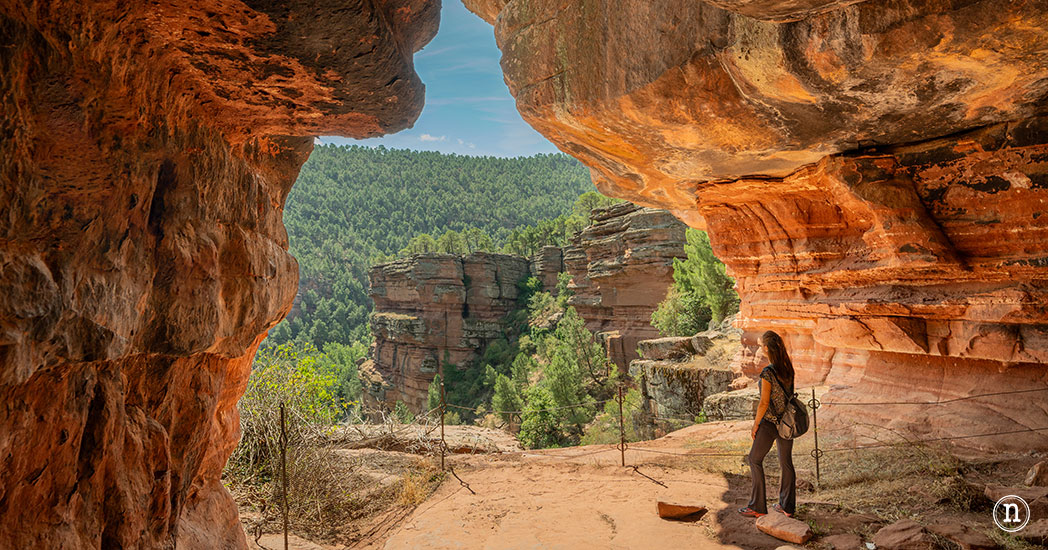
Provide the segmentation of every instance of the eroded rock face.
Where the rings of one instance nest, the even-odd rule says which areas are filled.
[[[518,283],[529,276],[529,260],[518,256],[477,252],[466,256],[443,254],[421,254],[373,267],[369,273],[370,293],[375,305],[370,325],[374,340],[371,358],[360,367],[369,405],[392,409],[397,401],[403,401],[413,412],[427,411],[428,387],[436,375],[448,366],[465,367],[480,355],[487,344],[504,335],[502,319],[517,306]]]
[[[641,341],[638,346],[644,357],[630,361],[628,372],[639,388],[645,413],[650,413],[653,425],[663,427],[659,421],[691,421],[703,414],[715,420],[726,419],[719,416],[727,407],[723,403],[711,408],[706,406],[712,396],[721,395],[739,375],[732,368],[733,360],[740,348],[740,330],[733,328],[729,319],[718,328],[699,333],[691,337],[672,337]]]
[[[360,367],[368,393],[368,405],[391,409],[399,399],[416,412],[427,410],[427,389],[443,363],[464,367],[477,358],[487,345],[503,335],[502,318],[517,307],[518,282],[530,275],[539,279],[544,291],[555,292],[561,272],[571,275],[569,305],[574,306],[590,330],[603,342],[610,357],[625,371],[641,340],[659,336],[650,323],[651,315],[672,284],[672,264],[674,257],[684,257],[684,225],[667,212],[624,203],[592,211],[591,224],[575,235],[572,244],[564,249],[547,245],[531,258],[498,254],[476,253],[465,256],[425,254],[377,266],[370,271],[371,295],[376,308],[370,323],[375,340],[370,360]]]
[[[13,548],[246,548],[233,501],[218,479],[239,435],[236,402],[243,392],[255,350],[264,333],[290,308],[297,282],[297,265],[288,252],[280,214],[287,194],[318,133],[365,137],[407,127],[421,110],[423,87],[413,72],[411,55],[435,33],[438,1],[357,2],[355,6],[257,2],[154,3],[4,2],[0,17],[2,114],[0,148],[0,443],[0,541]]]
[[[586,327],[604,342],[610,358],[624,371],[631,360],[637,357],[637,346],[640,341],[659,337],[658,331],[651,324],[651,314],[665,297],[672,282],[673,259],[686,257],[684,250],[686,226],[666,211],[641,207],[628,203],[621,203],[608,208],[593,210],[591,224],[577,234],[563,253],[564,268],[572,277],[569,289],[574,293],[568,301],[586,321]]]
[[[506,79],[527,122],[591,168],[603,193],[670,210],[690,225],[708,229],[714,249],[738,281],[747,350],[738,363],[747,375],[755,375],[762,360],[753,356],[759,333],[772,328],[785,336],[803,384],[826,382],[835,386],[825,400],[937,401],[991,392],[1045,387],[1048,320],[1046,290],[1048,167],[1048,55],[1048,6],[1039,2],[905,0],[901,2],[621,1],[599,0],[583,2],[469,0],[478,14],[498,10],[494,23]],[[1048,416],[1037,393],[1027,399],[1008,394],[933,406],[862,409],[863,420],[942,437],[1047,426]],[[1044,431],[1017,435],[965,440],[966,444],[1001,450],[1048,446]],[[820,411],[820,420],[849,421],[844,407]]]

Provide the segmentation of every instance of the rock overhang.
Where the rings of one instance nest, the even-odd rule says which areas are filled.
[[[1048,323],[1044,286],[1047,251],[1044,224],[1048,91],[1048,7],[1039,2],[845,1],[646,1],[463,0],[468,7],[493,25],[506,81],[525,120],[564,151],[587,163],[602,193],[669,210],[691,226],[708,230],[714,250],[735,277],[742,302],[743,351],[735,365],[749,375],[759,368],[755,351],[758,334],[769,328],[785,334],[803,383],[824,382],[849,389],[839,395],[851,399],[916,391],[951,399],[991,388],[1007,391],[1045,386],[1043,327]],[[976,424],[997,428],[1020,417],[1023,426],[1048,426],[1048,416],[1038,405],[1005,397],[959,402],[956,409],[904,414],[895,409],[877,412],[884,424],[950,435],[957,429],[939,419],[978,419]],[[1004,449],[1047,444],[1043,436],[1032,432],[1021,437],[971,440],[971,444]]]
[[[783,177],[830,154],[874,146],[915,142],[1046,112],[1048,57],[1038,51],[1048,36],[1048,13],[1035,2],[1012,3],[1003,8],[996,2],[945,3],[932,0],[911,0],[903,3],[865,2],[567,2],[539,1],[481,2],[470,0],[465,4],[481,15],[502,7],[494,24],[506,80],[525,119],[564,150],[582,159],[601,175],[608,193],[662,208],[687,209],[696,184],[754,176]],[[775,16],[776,8],[798,10],[790,17]]]

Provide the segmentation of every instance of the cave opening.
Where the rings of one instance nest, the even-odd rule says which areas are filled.
[[[840,407],[819,418],[833,428],[855,428],[857,416],[877,433],[912,433],[931,440],[963,437],[969,451],[1012,456],[1048,449],[1048,413],[1041,400],[1011,397],[1046,389],[1048,216],[1043,216],[1047,177],[1048,13],[1042,3],[900,1],[891,11],[873,1],[687,2],[400,0],[310,3],[213,0],[201,6],[14,2],[1,18],[0,291],[0,541],[24,548],[248,548],[228,479],[227,459],[272,467],[276,402],[258,374],[297,376],[334,405],[309,413],[339,420],[368,395],[390,406],[383,426],[415,426],[437,400],[452,399],[463,417],[524,432],[531,446],[616,442],[608,387],[569,397],[538,384],[571,356],[585,359],[589,376],[602,356],[627,373],[646,345],[649,372],[663,372],[666,363],[709,364],[717,351],[739,385],[761,372],[756,338],[767,329],[782,332],[798,366],[798,380]],[[709,252],[736,281],[738,346],[725,353],[715,335],[693,334],[653,344],[652,308],[687,257],[687,226],[709,232]],[[352,481],[380,486],[370,497],[416,506],[439,477],[432,473],[388,483],[362,475]],[[556,428],[542,432],[519,416],[529,402],[533,413],[586,404],[589,417],[558,416]],[[246,517],[272,521],[246,491]],[[337,494],[339,476],[314,478],[315,488]],[[388,380],[373,367],[387,355],[399,364]],[[275,486],[268,472],[260,481],[267,511]],[[846,408],[860,402],[889,403],[871,413]],[[508,335],[504,319],[529,317]],[[691,383],[678,367],[667,380]],[[553,232],[563,242],[539,246]],[[671,233],[681,247],[663,246]]]

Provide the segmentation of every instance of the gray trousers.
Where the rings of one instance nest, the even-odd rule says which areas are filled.
[[[752,490],[748,507],[759,513],[767,513],[767,502],[765,478],[763,462],[773,443],[777,446],[781,475],[779,487],[779,503],[783,510],[791,514],[795,513],[796,503],[796,474],[792,460],[792,451],[793,441],[780,438],[774,424],[767,420],[762,420],[755,437],[748,457],[752,478]]]

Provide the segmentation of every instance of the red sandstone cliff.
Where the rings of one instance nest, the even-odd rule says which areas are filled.
[[[296,289],[297,271],[280,218],[284,200],[318,133],[365,137],[406,128],[421,111],[423,87],[413,71],[411,57],[436,31],[439,2],[422,0],[364,1],[348,9],[328,3],[206,1],[197,3],[0,2],[0,105],[0,404],[0,547],[9,548],[89,549],[106,548],[246,548],[233,501],[218,479],[239,434],[236,402],[242,393],[258,341],[288,311]]]
[[[486,253],[475,253],[465,256],[442,254],[421,254],[374,267],[369,271],[370,294],[375,304],[371,325],[374,342],[371,358],[360,367],[368,406],[380,405],[390,409],[401,400],[414,412],[427,411],[427,394],[429,385],[443,365],[465,366],[481,355],[487,344],[503,335],[502,319],[517,306],[518,283],[529,276],[529,260],[518,256]]]
[[[564,269],[573,276],[569,288],[574,293],[568,300],[586,322],[586,327],[604,343],[610,358],[625,372],[630,361],[636,357],[637,345],[640,341],[659,337],[659,333],[651,324],[651,314],[665,297],[672,282],[673,259],[685,257],[684,247],[686,226],[666,211],[641,207],[628,203],[622,203],[592,212],[591,224],[578,233],[563,253]]]
[[[586,321],[586,326],[604,342],[610,356],[625,371],[639,341],[659,336],[650,323],[651,314],[672,283],[672,258],[684,256],[684,225],[667,212],[625,203],[593,211],[592,223],[574,237],[572,245],[562,250],[548,245],[531,259],[501,254],[476,253],[465,256],[434,254],[419,255],[374,267],[369,273],[371,294],[375,307],[371,322],[374,344],[370,359],[360,367],[366,390],[366,405],[392,408],[399,399],[415,412],[426,411],[428,387],[444,363],[464,367],[480,356],[488,344],[505,334],[501,323],[506,314],[518,307],[516,283],[529,276],[538,277],[547,292],[556,288],[559,272],[566,271],[573,277],[569,287],[575,294],[568,300]]]
[[[709,230],[714,250],[736,277],[742,300],[740,323],[749,352],[740,363],[752,375],[759,361],[752,357],[756,337],[767,328],[783,333],[800,369],[801,383],[825,382],[838,385],[827,399],[933,400],[1048,386],[1048,215],[1048,54],[1048,7],[1042,2],[904,0],[900,2],[822,0],[774,2],[596,0],[592,2],[465,0],[466,5],[494,24],[506,80],[526,121],[591,168],[603,193],[671,210],[688,224]],[[901,425],[935,437],[1048,425],[1043,393],[1032,399],[998,396],[934,407],[864,410],[866,422]],[[1048,445],[1048,431],[980,439],[972,444],[1001,449]]]

